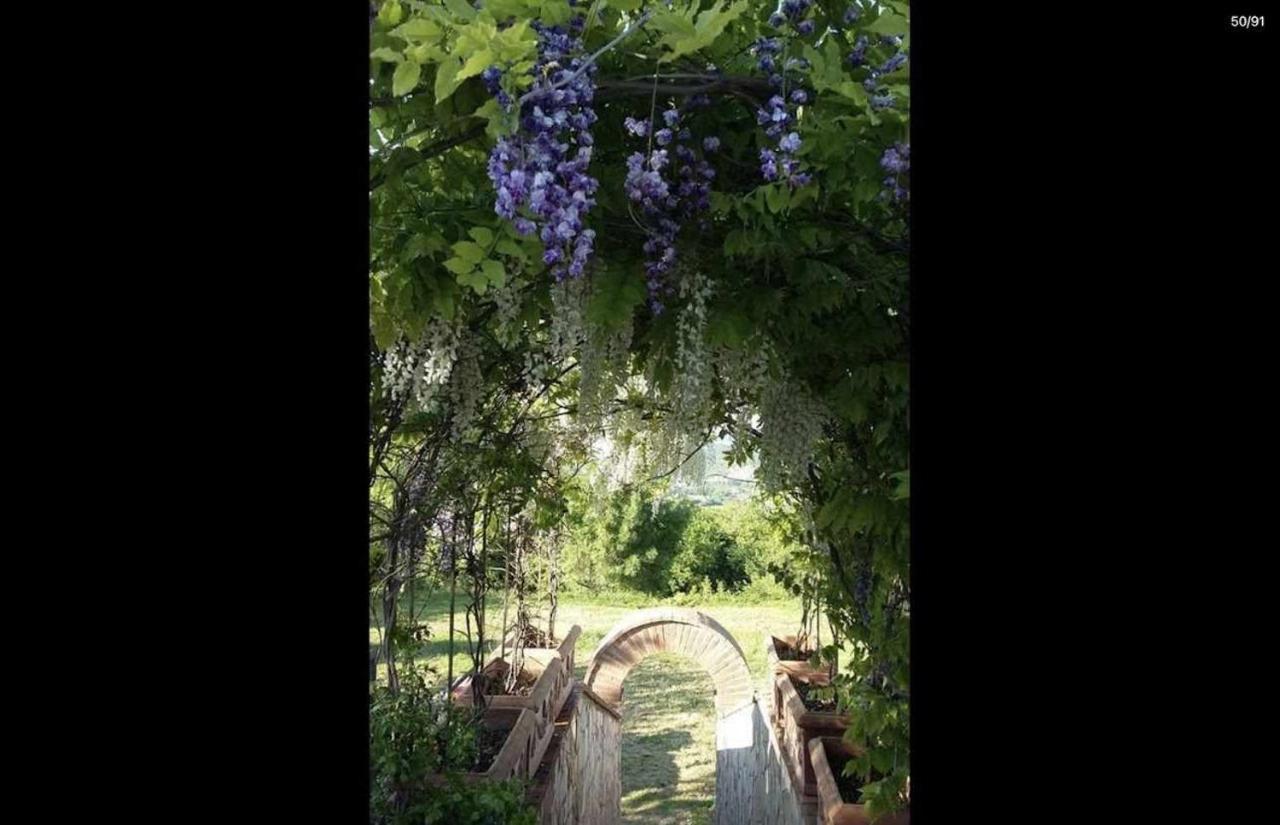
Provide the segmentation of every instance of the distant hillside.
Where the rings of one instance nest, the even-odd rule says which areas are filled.
[[[755,494],[754,474],[757,464],[753,459],[748,465],[731,466],[727,463],[725,455],[733,443],[731,438],[723,438],[710,443],[683,467],[671,486],[668,496],[686,499],[699,504],[711,505],[748,499]]]

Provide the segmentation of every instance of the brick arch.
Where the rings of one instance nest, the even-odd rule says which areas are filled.
[[[670,608],[653,608],[638,611],[623,618],[601,641],[586,666],[584,685],[621,712],[623,696],[623,683],[630,670],[650,655],[661,652],[681,654],[702,665],[710,675],[714,685],[717,716],[723,718],[751,703],[754,698],[754,691],[746,661],[737,641],[714,619],[694,609]]]

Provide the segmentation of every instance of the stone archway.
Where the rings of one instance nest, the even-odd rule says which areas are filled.
[[[716,712],[716,767],[715,822],[720,823],[748,823],[754,787],[756,761],[753,753],[758,713],[750,673],[740,646],[718,622],[696,609],[654,608],[638,611],[625,617],[603,638],[587,664],[583,683],[586,688],[621,714],[624,710],[623,682],[630,671],[648,656],[661,652],[678,653],[704,666],[713,681]]]
[[[655,608],[636,612],[624,618],[603,638],[586,666],[584,685],[622,711],[622,684],[630,670],[650,655],[661,652],[681,654],[704,666],[714,682],[717,716],[723,718],[752,701],[754,692],[745,658],[735,639],[714,619],[696,610],[675,608]]]

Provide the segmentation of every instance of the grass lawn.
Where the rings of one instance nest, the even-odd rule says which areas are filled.
[[[714,711],[711,680],[700,664],[673,654],[656,654],[633,669],[625,684],[624,727],[622,750],[623,822],[629,825],[680,825],[709,822],[715,782]],[[766,635],[796,632],[801,612],[798,601],[740,605],[716,599],[714,604],[696,608],[720,622],[742,648],[761,697],[767,695],[764,648]],[[575,623],[583,627],[576,649],[576,674],[580,679],[598,643],[618,621],[638,608],[672,603],[621,598],[606,603],[579,601],[567,596],[561,601],[556,627],[561,634]],[[422,647],[418,660],[433,666],[443,679],[448,661],[448,595],[436,593],[425,599],[419,597],[417,607],[430,629],[430,641]],[[462,632],[464,618],[460,602],[456,619],[459,637],[454,663],[454,676],[466,672],[470,665]],[[486,638],[497,638],[502,616],[500,596],[489,603]],[[380,633],[371,618],[370,643],[377,643]]]

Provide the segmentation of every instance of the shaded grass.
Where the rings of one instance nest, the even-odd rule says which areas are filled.
[[[700,665],[675,654],[657,654],[643,661],[626,678],[622,746],[622,822],[631,825],[680,825],[709,821],[715,786],[715,720],[711,678]]]

